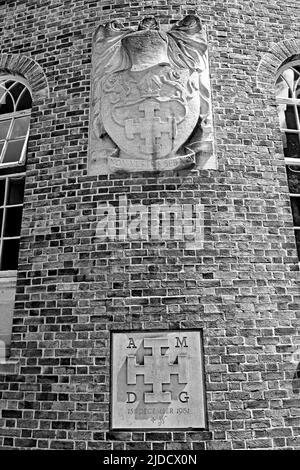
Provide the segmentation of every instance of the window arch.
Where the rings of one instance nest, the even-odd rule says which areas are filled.
[[[289,189],[292,211],[295,234],[299,259],[300,259],[300,55],[286,63],[278,70],[276,81],[276,97],[278,108],[279,118],[282,135],[283,144],[286,167]]]
[[[26,156],[26,150],[29,133],[30,117],[32,105],[32,100],[31,93],[24,79],[10,75],[0,76],[0,167],[8,167],[24,163]]]

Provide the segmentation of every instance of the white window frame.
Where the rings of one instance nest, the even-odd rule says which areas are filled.
[[[7,133],[7,138],[2,140],[5,140],[2,150],[0,154],[0,169],[4,168],[16,167],[25,164],[29,134],[30,130],[30,125],[29,125],[24,141],[22,152],[20,157],[18,161],[12,162],[2,163],[2,159],[4,158],[9,139],[10,138],[15,119],[22,117],[31,117],[31,108],[24,110],[11,112],[13,113],[0,114],[0,127],[1,125],[1,121],[5,121],[11,119],[11,123],[9,129]],[[11,80],[23,84],[32,96],[30,88],[26,80],[19,76],[14,75],[10,74],[2,75],[0,77],[1,82]],[[20,95],[17,100],[17,104],[22,95]],[[25,92],[25,88],[22,93],[23,94]],[[9,94],[9,90],[7,93]]]
[[[4,196],[3,205],[0,205],[0,208],[3,209],[2,220],[2,225],[0,233],[0,279],[2,273],[9,273],[12,275],[16,274],[17,269],[9,270],[1,270],[2,259],[3,249],[3,242],[7,240],[20,240],[20,234],[17,236],[4,236],[5,221],[6,213],[7,209],[21,207],[23,208],[24,202],[22,199],[22,203],[9,205],[7,203],[8,194],[9,180],[17,178],[25,178],[25,171],[20,173],[11,173],[1,176],[0,175],[0,180],[5,180],[5,191]]]
[[[280,127],[282,134],[290,133],[297,134],[299,141],[299,147],[300,145],[300,115],[299,117],[300,109],[300,98],[293,97],[289,98],[284,98],[276,96],[276,101],[278,105],[282,104],[296,107],[294,115],[295,115],[296,129],[291,129],[284,127]],[[291,60],[281,67],[279,69],[276,75],[275,84],[279,78],[285,70],[291,69],[295,66],[300,67],[300,58],[297,60]],[[290,168],[294,166],[300,167],[300,154],[299,158],[285,157],[285,161],[286,167]],[[300,187],[299,189],[299,194],[289,192],[290,198],[300,198]],[[294,230],[298,232],[300,231],[300,226],[294,226]],[[300,82],[300,71],[296,71],[299,73],[299,77],[296,83]],[[299,173],[300,176],[300,170]]]

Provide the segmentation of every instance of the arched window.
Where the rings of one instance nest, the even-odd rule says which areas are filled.
[[[30,115],[32,104],[31,94],[23,79],[10,76],[1,76],[0,80],[0,163],[1,167],[5,166],[9,166],[24,163],[26,155],[26,148],[29,131]]]
[[[29,133],[30,118],[32,103],[31,93],[25,80],[20,77],[10,75],[0,76],[0,271],[9,271],[17,269],[22,213],[25,176],[24,172],[19,172],[25,169],[26,150]]]
[[[2,352],[2,363],[4,356],[9,356],[9,347],[11,339],[12,321],[16,287],[16,273],[18,266],[18,258],[22,215],[25,178],[25,165],[27,144],[29,133],[30,117],[32,105],[31,93],[26,81],[21,77],[14,75],[1,75],[0,80],[0,348]]]
[[[300,55],[298,60],[293,60],[287,63],[279,69],[276,81],[276,96],[279,112],[280,126],[282,133],[284,152],[292,210],[298,254],[300,259]]]

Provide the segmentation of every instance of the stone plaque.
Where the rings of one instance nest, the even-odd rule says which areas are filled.
[[[120,333],[112,332],[112,384],[111,429],[172,429],[205,428],[206,424],[201,331],[181,331],[127,332]]]
[[[93,40],[92,65],[92,83],[89,140],[89,174],[106,174],[118,171],[161,171],[188,168],[196,165],[202,168],[214,168],[212,119],[206,33],[197,15],[188,15],[167,31],[163,31],[155,17],[147,17],[142,20],[136,29],[123,27],[121,23],[114,21],[98,27]]]

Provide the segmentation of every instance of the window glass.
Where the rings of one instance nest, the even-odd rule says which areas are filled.
[[[29,93],[28,89],[25,89],[22,95],[21,95],[17,104],[17,106],[16,110],[19,111],[23,110],[30,109],[32,105],[32,100],[30,92]]]
[[[20,160],[22,153],[23,148],[25,141],[24,139],[20,140],[8,141],[7,145],[3,159],[3,163],[8,163],[17,162]]]
[[[292,105],[285,105],[284,116],[285,116],[284,123],[284,127],[288,129],[292,129],[295,130],[297,129],[296,112],[297,109],[296,106]]]
[[[23,202],[24,186],[25,180],[24,178],[20,178],[16,179],[11,178],[9,181],[8,188],[8,196],[7,205],[15,205],[22,204]]]
[[[13,207],[9,208],[6,208],[5,220],[4,229],[4,237],[16,237],[20,235],[21,224],[22,214],[22,207]]]
[[[15,102],[16,103],[19,97],[25,88],[25,85],[19,82],[12,82],[12,84],[9,89],[10,92],[13,97],[13,98]]]
[[[6,92],[1,98],[0,105],[0,114],[14,113],[14,105],[13,100],[10,94]],[[2,90],[1,91],[2,93]]]
[[[300,194],[300,166],[295,166],[289,165],[286,167],[288,180],[289,189],[289,193]]]
[[[281,71],[277,80],[276,85],[276,94],[277,98],[296,98],[299,91],[299,80],[300,76],[299,67],[292,64],[291,66]]]
[[[9,78],[4,81],[6,89],[10,91],[15,85],[16,81],[15,83],[15,80],[9,79]]]
[[[285,137],[284,147],[284,151],[285,157],[294,158],[296,158],[300,157],[300,149],[299,134],[297,133],[292,133],[286,132]]]
[[[0,128],[0,139],[6,139],[7,137],[8,132],[12,121],[10,118],[9,120],[1,121],[0,122],[1,123]]]
[[[294,226],[300,227],[300,197],[291,197],[291,201],[293,218]]]
[[[6,181],[5,179],[0,179],[0,206],[3,206],[4,204],[5,189]]]
[[[25,116],[25,117],[18,118],[14,120],[14,122],[10,138],[13,139],[24,136],[26,136],[29,126],[30,117],[29,116]]]
[[[10,240],[4,240],[3,243],[2,257],[1,259],[0,270],[16,270],[18,266],[18,259],[19,243],[19,239],[12,239]]]
[[[295,234],[297,249],[299,260],[300,258],[300,230],[295,230]]]
[[[276,85],[276,96],[282,98],[291,98],[292,96],[292,90],[290,86],[290,80],[289,80],[282,74],[281,74],[278,79]]]

